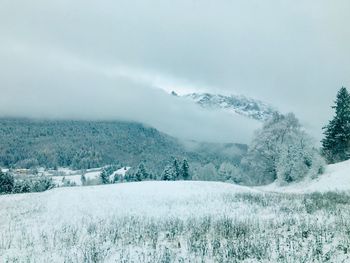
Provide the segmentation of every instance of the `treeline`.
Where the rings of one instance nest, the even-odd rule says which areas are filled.
[[[187,156],[191,159],[195,160],[200,158],[194,154],[187,153],[177,140],[158,131],[140,124],[127,122],[79,121],[53,121],[21,119],[0,119],[0,166],[11,168],[24,168],[43,167],[47,168],[68,167],[75,169],[87,169],[106,166],[117,162],[136,167],[141,161],[146,161],[150,169],[160,172],[171,156]]]
[[[190,167],[187,160],[185,158],[181,163],[176,159],[174,158],[171,164],[167,165],[163,171],[160,175],[153,174],[148,171],[143,163],[140,164],[135,172],[130,172],[126,174],[124,180],[128,182],[133,182],[149,180],[161,180],[166,181],[187,180],[191,180],[192,176],[190,171]]]
[[[0,169],[0,194],[22,193],[39,192],[43,192],[47,190],[51,189],[55,187],[55,185],[51,177],[41,176],[37,177],[23,178],[16,178],[10,173],[3,173]]]
[[[161,174],[157,174],[147,169],[144,163],[140,163],[136,168],[131,169],[123,176],[117,174],[113,175],[120,166],[110,165],[112,166],[106,166],[102,171],[100,175],[99,182],[102,184],[107,184],[123,182],[137,182],[155,180],[173,181],[178,180],[192,180],[192,174],[190,170],[190,166],[187,160],[185,159],[180,163],[177,158],[172,158],[172,161],[165,168]],[[82,184],[85,185],[89,184],[82,174]]]

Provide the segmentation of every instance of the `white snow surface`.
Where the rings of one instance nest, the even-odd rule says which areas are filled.
[[[115,175],[125,176],[125,174],[132,168],[130,167],[124,167],[119,169],[113,173],[113,177]]]
[[[124,177],[126,174],[131,168],[132,167],[124,167],[122,168],[121,168],[116,171],[112,174],[111,174],[109,179],[111,180],[109,181],[113,181],[115,176],[117,176],[117,175],[121,177]]]
[[[327,166],[324,173],[317,178],[312,180],[311,179],[288,185],[284,186],[279,185],[278,183],[274,183],[269,185],[255,188],[256,189],[264,191],[281,192],[299,193],[316,192],[341,191],[350,191],[350,160],[334,164],[332,164]]]
[[[63,184],[63,179],[66,181],[70,181],[71,183],[75,183],[75,185],[80,186],[82,186],[82,180],[81,182],[82,172],[78,170],[77,171],[71,170],[67,168],[59,168],[58,171],[64,174],[59,176],[54,176],[52,177],[54,181],[58,186],[62,186]],[[95,168],[93,169],[89,169],[84,175],[87,180],[92,180],[97,179],[100,175],[102,171],[102,168]]]
[[[239,192],[284,192],[297,193],[337,191],[350,191],[350,160],[340,163],[327,166],[325,173],[316,179],[297,183],[285,186],[281,186],[276,183],[260,187],[245,187],[232,184],[216,182],[182,181],[169,182],[159,181],[151,181],[136,183],[129,183],[69,188],[58,188],[42,193],[7,195],[0,196],[0,217],[2,222],[7,222],[7,216],[6,211],[22,207],[31,208],[34,204],[39,207],[45,222],[70,222],[74,217],[78,221],[84,216],[90,217],[116,215],[126,216],[131,215],[163,218],[168,217],[179,217],[183,218],[210,215],[238,215],[245,212],[243,207],[232,208],[227,202],[223,202],[223,198]],[[86,174],[86,178],[96,178],[101,171],[91,171]],[[115,173],[122,174],[127,170],[122,168]],[[18,209],[19,213],[23,213],[22,209]],[[70,179],[75,176],[66,176]],[[80,175],[76,179],[80,181]]]
[[[223,199],[226,195],[241,192],[253,192],[257,191],[249,188],[225,183],[178,181],[174,182],[148,181],[150,182],[128,183],[81,187],[74,187],[58,188],[42,193],[7,195],[0,196],[0,217],[6,222],[6,210],[16,210],[15,206],[28,209],[35,204],[40,207],[40,215],[46,219],[42,222],[58,222],[62,223],[67,222],[78,221],[83,217],[108,217],[108,215],[114,215],[127,216],[131,215],[163,218],[170,217],[180,217],[182,218],[209,215],[215,215],[231,213],[232,207],[225,207]],[[21,208],[17,211],[23,212]],[[29,213],[35,216],[36,213]]]
[[[79,187],[67,187],[57,188],[41,193],[18,194],[12,195],[0,195],[0,232],[2,236],[0,246],[4,257],[18,257],[22,259],[29,257],[38,257],[38,262],[64,262],[59,247],[54,251],[44,251],[43,238],[51,233],[57,233],[61,238],[65,237],[65,233],[75,229],[88,229],[89,225],[95,226],[102,222],[121,220],[125,217],[138,218],[145,220],[159,220],[164,223],[168,219],[190,220],[208,217],[217,218],[229,218],[261,224],[265,227],[276,220],[285,220],[281,211],[282,204],[264,207],[254,203],[240,201],[236,198],[241,193],[263,193],[262,199],[267,192],[292,192],[299,193],[317,191],[329,191],[333,190],[344,191],[350,191],[350,161],[328,166],[325,173],[317,179],[282,187],[275,184],[262,187],[245,187],[232,184],[215,182],[185,181],[149,181],[134,183],[123,183],[106,185]],[[70,253],[82,248],[81,244],[90,240],[83,232],[79,232],[78,247],[71,250],[69,246],[63,248]],[[300,221],[303,217],[308,216],[313,219],[319,215],[299,214],[294,215]],[[10,249],[3,249],[9,240],[15,242]],[[348,262],[342,255],[334,258],[339,262]],[[119,251],[111,251],[110,261],[105,262],[114,262],[114,255]],[[21,248],[22,244],[31,244],[29,248]],[[135,248],[130,248],[133,254],[137,255]],[[90,171],[91,176],[98,171]],[[81,258],[77,258],[77,262],[83,262]],[[63,246],[64,241],[56,243]],[[323,223],[328,220],[319,220]],[[248,262],[259,262],[257,261],[244,261]],[[133,262],[140,262],[135,259]]]
[[[82,186],[82,182],[81,179],[82,175],[81,171],[78,171],[70,170],[67,168],[60,168],[59,170],[60,172],[64,172],[65,176],[53,176],[54,181],[58,186],[62,186],[63,184],[63,177],[65,181],[70,181],[71,183],[75,183],[76,186]],[[84,175],[87,180],[93,180],[99,178],[101,174],[103,168],[95,168],[93,169],[89,169]],[[110,181],[113,181],[115,175],[120,175],[118,176],[124,177],[125,175],[131,167],[124,167],[117,170],[110,175]]]

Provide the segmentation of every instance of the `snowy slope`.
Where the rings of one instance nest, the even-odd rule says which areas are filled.
[[[57,188],[41,193],[20,194],[12,195],[0,195],[0,258],[12,258],[24,260],[19,262],[99,262],[101,261],[87,260],[83,256],[93,252],[94,240],[107,235],[104,231],[111,232],[104,227],[115,226],[115,231],[125,231],[136,234],[140,231],[140,236],[148,230],[143,230],[140,224],[150,222],[170,222],[174,220],[194,218],[200,219],[207,216],[220,217],[230,216],[234,218],[248,214],[246,205],[230,202],[234,194],[255,191],[248,188],[222,183],[198,182],[159,182],[153,182],[128,183],[94,186]],[[111,260],[102,262],[162,262],[160,261],[144,261],[139,259],[119,261],[120,251],[128,245],[117,245],[108,243],[109,248],[105,248],[104,242],[96,241],[97,246],[108,252],[112,247],[115,254],[111,256]],[[89,233],[100,227],[98,234],[92,238]],[[130,223],[130,230],[125,229]],[[121,237],[128,237],[126,233]],[[48,244],[51,249],[46,249]],[[137,250],[132,250],[135,255]],[[7,262],[18,262],[13,260]]]
[[[110,181],[113,181],[115,176],[117,176],[117,175],[121,177],[124,177],[126,174],[131,168],[132,167],[124,167],[122,168],[121,168],[116,171],[111,175],[110,176]]]
[[[288,192],[299,192],[303,193],[307,192],[311,192],[344,191],[350,191],[350,160],[339,163],[330,165],[326,167],[325,173],[321,175],[318,179],[303,181],[298,183],[285,186],[280,186],[276,183],[266,186],[261,187],[257,187],[257,189],[265,191]]]
[[[82,174],[83,174],[81,170],[77,170],[75,171],[68,168],[60,168],[57,170],[61,173],[60,174],[59,176],[54,176],[52,177],[54,181],[57,186],[64,186],[63,181],[73,183],[77,186],[82,186],[82,182],[81,180]],[[103,167],[99,168],[88,169],[84,175],[87,180],[95,180],[99,178],[102,172],[103,168]],[[124,177],[127,172],[132,167],[124,167],[117,170],[110,175],[110,181],[113,182],[115,176],[117,175],[123,177]],[[47,176],[52,176],[52,173],[48,172],[43,173]]]
[[[171,182],[155,181],[135,183],[128,183],[99,186],[64,188],[58,188],[42,193],[37,193],[17,195],[6,195],[0,196],[0,217],[5,225],[17,212],[19,218],[22,213],[32,214],[25,210],[38,209],[47,222],[66,222],[75,218],[79,221],[81,216],[105,216],[109,214],[144,216],[157,217],[193,217],[207,215],[231,214],[236,216],[244,212],[244,207],[235,207],[235,212],[224,199],[233,194],[255,192],[280,192],[301,193],[317,191],[350,191],[350,160],[345,162],[327,166],[324,174],[317,179],[302,182],[286,186],[280,186],[275,183],[267,186],[253,188],[218,182],[179,181]]]
[[[222,200],[224,195],[241,192],[251,192],[255,191],[248,188],[224,183],[202,182],[183,182],[179,181],[175,182],[154,182],[127,183],[101,186],[57,188],[43,193],[37,193],[18,195],[10,195],[0,196],[0,201],[1,205],[0,216],[6,222],[7,210],[16,211],[12,204],[23,208],[31,208],[34,203],[43,208],[45,218],[51,218],[47,221],[56,222],[69,221],[73,218],[88,215],[93,217],[97,215],[102,217],[111,213],[122,215],[129,215],[159,217],[166,217],[179,216],[181,217],[223,213],[229,208],[224,206]]]
[[[243,96],[234,95],[228,96],[218,94],[202,93],[193,93],[182,96],[185,98],[191,100],[202,107],[207,109],[216,110],[223,110],[233,114],[237,114],[260,121],[265,121],[271,118],[273,114],[277,112],[273,107],[261,101]]]
[[[290,254],[293,262],[324,262],[311,260],[315,257],[313,253],[320,231],[327,239],[318,239],[324,251],[320,258],[325,254],[330,256],[329,262],[349,262],[348,251],[339,250],[343,244],[349,244],[349,238],[346,234],[347,226],[339,223],[350,218],[349,209],[342,204],[335,204],[337,213],[330,213],[325,207],[320,211],[311,213],[306,210],[303,197],[272,194],[256,189],[223,183],[187,181],[128,183],[98,186],[58,188],[42,193],[7,195],[0,196],[0,262],[73,262],[199,262],[235,262],[235,255],[246,255],[245,258],[236,262],[280,262],[281,256]],[[343,177],[346,173],[339,172],[338,167],[333,172],[331,166],[328,171],[335,176]],[[213,248],[207,244],[219,244],[216,248],[221,252],[215,255]],[[256,248],[266,247],[266,252],[262,254],[256,253]],[[307,230],[308,239],[300,234]],[[338,222],[339,229],[334,231],[335,222]]]

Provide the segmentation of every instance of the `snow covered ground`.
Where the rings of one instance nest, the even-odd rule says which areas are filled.
[[[324,174],[320,175],[319,178],[312,180],[306,180],[298,183],[292,184],[285,186],[281,186],[276,183],[266,186],[261,187],[257,187],[257,189],[264,191],[284,192],[295,193],[323,192],[332,191],[350,191],[350,160],[347,161],[327,166]]]
[[[70,182],[77,186],[82,186],[82,182],[81,179],[83,172],[80,170],[72,170],[68,168],[58,168],[58,176],[53,176],[51,175],[54,173],[50,172],[46,172],[45,176],[52,176],[54,181],[56,185],[61,186],[65,185],[64,184],[64,180],[66,182]],[[84,173],[86,180],[95,180],[99,178],[101,174],[103,168],[92,168],[94,169],[89,169],[85,172]],[[127,172],[131,167],[124,167],[117,170],[110,175],[110,181],[114,181],[114,176],[118,175],[119,176],[124,177]]]
[[[223,183],[185,181],[128,183],[98,186],[57,188],[43,193],[37,193],[0,196],[0,262],[326,262],[350,262],[350,196],[345,193],[310,193],[315,190],[350,190],[349,178],[350,161],[329,166],[325,174],[315,181],[283,188],[272,185],[261,188],[252,188]]]
[[[116,171],[111,175],[110,176],[110,181],[113,181],[115,176],[117,176],[124,177],[126,174],[131,168],[132,167],[124,167],[122,168],[121,168]]]
[[[81,178],[83,173],[79,170],[76,171],[68,169],[61,168],[57,171],[59,171],[59,176],[52,176],[49,172],[47,175],[52,177],[56,185],[61,186],[65,183],[63,181],[74,183],[77,186],[81,186],[82,184]],[[97,179],[100,175],[102,171],[102,168],[95,168],[97,169],[93,169],[87,170],[84,174],[85,178],[88,180],[92,180]]]

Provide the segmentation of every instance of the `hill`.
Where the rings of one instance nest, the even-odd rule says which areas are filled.
[[[23,168],[44,167],[48,168],[61,167],[68,167],[76,169],[88,169],[113,164],[120,164],[124,166],[137,167],[142,161],[150,172],[159,174],[173,158],[186,159],[190,162],[204,164],[212,161],[217,166],[226,161],[237,164],[246,151],[246,147],[233,144],[221,145],[216,148],[214,143],[209,151],[204,151],[198,142],[195,148],[188,149],[182,142],[155,129],[139,123],[119,121],[89,121],[55,120],[9,119],[2,118],[0,122],[0,167],[12,167]],[[211,158],[223,147],[227,148],[227,154],[220,154],[215,158]]]

